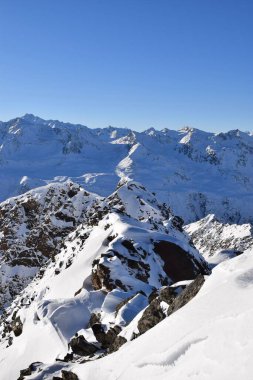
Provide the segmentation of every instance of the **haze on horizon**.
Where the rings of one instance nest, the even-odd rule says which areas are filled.
[[[233,129],[253,130],[253,73],[253,52],[251,47],[253,34],[253,3],[249,0],[223,0],[208,0],[204,2],[200,0],[130,0],[126,2],[122,0],[77,0],[73,3],[67,0],[22,1],[11,0],[7,2],[0,2],[0,47],[1,51],[0,66],[0,120],[5,121],[29,112],[45,119],[57,119],[86,125],[90,128],[112,126],[142,130],[152,127],[156,129],[179,129],[185,125],[212,132],[225,131]]]

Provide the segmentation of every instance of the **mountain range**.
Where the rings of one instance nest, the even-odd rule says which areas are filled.
[[[55,182],[63,182],[69,179],[90,191],[103,196],[108,196],[114,191],[119,181],[135,180],[154,192],[161,201],[169,204],[175,214],[180,216],[187,222],[192,222],[211,214],[218,216],[222,221],[239,224],[252,222],[253,200],[252,196],[253,174],[253,135],[237,130],[214,134],[187,127],[178,131],[168,130],[157,131],[152,128],[142,132],[137,132],[126,129],[109,127],[102,129],[90,129],[84,126],[50,120],[46,121],[32,115],[28,114],[23,117],[0,123],[0,155],[1,181],[0,200],[23,193],[32,188]]]
[[[84,126],[43,119],[28,114],[23,117],[0,123],[0,161],[2,186],[0,192],[0,344],[1,380],[95,380],[164,379],[232,380],[242,376],[247,380],[251,379],[253,367],[251,357],[253,346],[251,323],[253,315],[253,239],[252,228],[253,134],[238,131],[214,134],[187,127],[178,131],[149,129],[143,132],[119,128],[90,129]]]

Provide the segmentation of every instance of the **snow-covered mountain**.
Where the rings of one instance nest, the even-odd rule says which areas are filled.
[[[143,132],[137,132],[126,129],[109,127],[104,129],[90,129],[86,127],[52,120],[46,121],[32,115],[26,115],[10,121],[0,123],[0,174],[1,182],[0,199],[4,200],[11,196],[17,195],[33,188],[54,182],[63,182],[69,179],[102,196],[107,196],[113,192],[119,180],[133,180],[141,183],[156,193],[160,201],[168,203],[175,214],[181,216],[187,222],[192,222],[211,214],[218,216],[222,222],[241,223],[252,222],[253,200],[252,192],[253,178],[253,135],[238,130],[216,134],[205,132],[191,128],[184,128],[179,131],[167,130],[157,131],[152,128]]]
[[[188,128],[177,131],[151,129],[141,132],[111,127],[91,130],[86,127],[57,121],[45,121],[31,114],[0,124],[0,173],[2,179],[0,213],[0,380],[89,380],[160,379],[233,380],[241,376],[247,380],[251,380],[253,367],[251,359],[253,338],[251,324],[253,307],[252,294],[253,275],[252,271],[253,243],[252,227],[253,135],[237,131],[214,134]]]
[[[34,361],[42,362],[35,368],[42,370],[57,365],[56,359],[77,362],[91,358],[95,359],[115,350],[123,344],[148,330],[166,317],[169,304],[181,294],[186,286],[199,275],[210,275],[210,270],[205,260],[192,245],[188,236],[182,229],[182,220],[174,216],[165,204],[159,204],[153,194],[148,192],[141,184],[129,182],[120,187],[108,197],[103,199],[95,197],[72,183],[46,186],[9,200],[2,204],[4,223],[9,227],[12,234],[7,230],[7,236],[3,236],[2,269],[6,286],[3,290],[4,308],[1,324],[1,340],[0,360],[4,363],[3,378],[16,378],[20,370],[27,367]],[[6,300],[6,288],[10,288],[10,282],[12,291]],[[139,313],[148,310],[142,318]],[[15,364],[10,368],[15,355]],[[18,281],[18,274],[22,281],[25,277],[24,282]],[[26,247],[31,240],[32,246]],[[22,346],[23,355],[19,355]],[[42,229],[44,236],[39,236]]]
[[[208,216],[196,222],[190,224],[184,227],[185,231],[190,235],[195,246],[210,263],[216,264],[229,258],[234,257],[253,247],[253,226],[250,224],[235,225],[237,224],[223,224],[213,215],[208,215]]]

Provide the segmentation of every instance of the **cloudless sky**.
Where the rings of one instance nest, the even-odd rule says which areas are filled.
[[[234,129],[253,130],[253,0],[0,0],[0,120],[6,120],[28,113],[32,113],[43,118],[82,123],[90,127],[104,127],[110,125],[141,130],[151,127],[176,129],[188,125],[205,130],[216,131]]]

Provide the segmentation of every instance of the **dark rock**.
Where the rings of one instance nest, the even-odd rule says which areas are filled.
[[[81,335],[80,336],[72,338],[69,344],[73,352],[74,353],[80,356],[87,356],[95,353],[98,349],[96,346],[90,343]]]
[[[63,359],[64,362],[69,362],[70,360],[70,363],[73,359],[73,353],[67,353]]]
[[[175,289],[171,287],[164,287],[166,288],[162,288],[160,291],[159,297],[160,301],[163,301],[167,303],[167,304],[171,304],[172,301],[177,297],[177,293]]]
[[[157,298],[159,294],[159,293],[157,289],[154,289],[150,294],[148,298],[149,305],[155,298]]]
[[[121,280],[117,279],[115,281],[115,285],[125,291],[127,291],[127,287],[123,284]]]
[[[19,316],[18,317],[14,319],[11,323],[11,328],[15,336],[20,336],[22,333],[23,329],[23,325]]]
[[[22,380],[25,379],[26,376],[30,376],[32,373],[31,369],[28,367],[28,368],[21,370],[20,371],[20,375],[18,379],[18,380]]]
[[[77,375],[74,373],[70,371],[63,370],[61,371],[62,373],[62,379],[65,380],[79,380]]]
[[[105,287],[107,291],[111,291],[116,287],[112,282],[110,278],[110,269],[106,266],[103,264],[97,264],[97,268],[92,270],[91,282],[92,280],[92,285],[95,290],[99,290],[103,287]]]
[[[147,331],[165,318],[165,314],[162,309],[160,305],[161,301],[160,302],[159,297],[155,299],[150,303],[150,304],[145,310],[142,316],[138,322],[138,329],[141,335]]]
[[[175,298],[175,299],[169,307],[168,311],[168,315],[170,315],[182,307],[186,304],[194,297],[195,297],[198,292],[204,283],[205,280],[203,275],[199,274],[197,277],[191,284],[186,287],[179,296]]]
[[[172,225],[176,228],[181,232],[183,231],[183,227],[184,221],[181,217],[177,216],[173,216],[172,219]]]
[[[112,344],[109,349],[109,353],[115,352],[116,351],[123,345],[128,341],[123,337],[121,336],[117,336],[113,343]]]
[[[92,313],[90,317],[89,323],[89,327],[93,328],[92,327],[93,325],[97,323],[100,323],[100,314]]]
[[[43,363],[39,362],[35,362],[31,364],[30,364],[28,368],[20,370],[20,375],[18,379],[19,380],[24,380],[26,376],[28,376],[32,375],[33,372],[37,370],[36,369]]]
[[[112,345],[117,336],[120,332],[121,331],[121,327],[117,326],[112,327],[106,332],[104,331],[103,326],[101,323],[96,323],[91,326],[91,327],[93,331],[94,335],[99,343],[101,343],[102,347],[103,348],[107,349],[108,348]]]
[[[134,253],[138,253],[134,246],[132,241],[128,240],[123,240],[121,243],[127,250]]]
[[[195,259],[194,257],[184,250],[179,246],[171,242],[165,241],[154,242],[154,251],[161,257],[164,262],[164,266],[163,268],[166,274],[175,282],[186,280],[190,280],[197,277],[198,274],[209,274],[210,272],[207,264],[204,260],[200,262]]]

